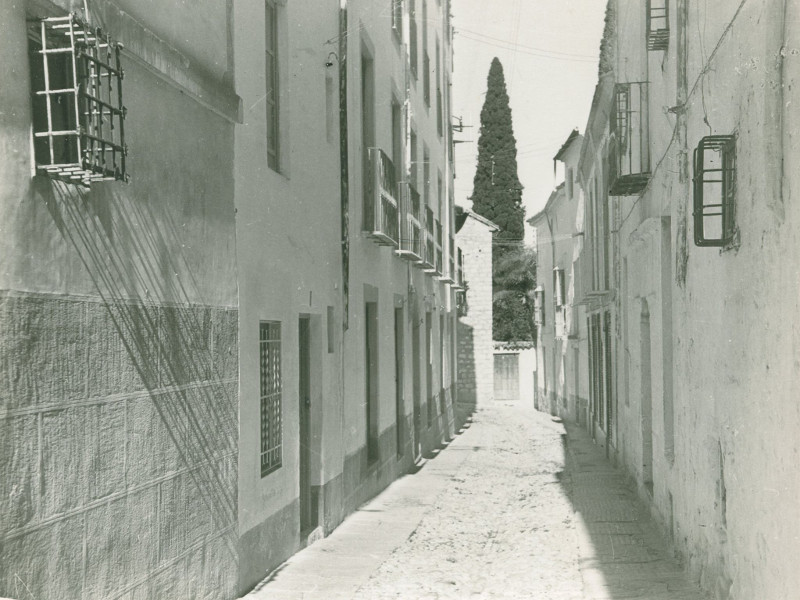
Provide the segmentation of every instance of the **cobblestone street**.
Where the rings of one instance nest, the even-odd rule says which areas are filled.
[[[704,598],[669,554],[666,545],[635,496],[583,430],[564,425],[549,416],[519,405],[500,404],[477,413],[459,436],[435,458],[428,460],[417,474],[400,479],[379,496],[359,510],[327,538],[296,554],[247,597],[279,600],[349,598],[361,600],[399,599],[526,598],[562,600],[597,599],[687,600]]]

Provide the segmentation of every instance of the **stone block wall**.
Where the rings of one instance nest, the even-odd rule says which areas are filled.
[[[0,372],[0,596],[48,598],[228,598],[235,593],[237,398],[237,311],[203,306],[172,306],[49,295],[6,292],[0,298],[0,339],[4,340]]]
[[[491,400],[494,392],[494,373],[492,334],[492,237],[493,227],[469,215],[457,236],[457,243],[462,249],[463,254],[465,278],[467,282],[466,301],[466,314],[458,318],[458,402],[469,404],[480,404]]]

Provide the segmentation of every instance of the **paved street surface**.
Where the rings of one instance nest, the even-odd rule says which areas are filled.
[[[583,430],[570,426],[567,432],[558,420],[520,405],[500,403],[475,415],[462,434],[412,476],[404,477],[354,514],[327,538],[298,553],[247,596],[248,600],[519,599],[556,600],[697,600],[704,598],[668,554],[664,542],[620,474],[605,459]]]

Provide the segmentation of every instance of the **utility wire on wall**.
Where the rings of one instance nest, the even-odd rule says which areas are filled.
[[[718,41],[709,57],[705,62],[693,84],[683,104],[669,109],[669,112],[679,113],[686,110],[690,100],[703,80],[711,69],[711,65],[724,41],[748,0],[741,0],[741,1],[735,13],[723,31]],[[669,142],[664,152],[657,162],[651,173],[647,184],[635,201],[624,218],[612,233],[618,233],[631,215],[637,205],[647,192],[650,186],[661,166],[669,154],[673,144],[678,136],[679,130],[678,122],[673,128],[673,132]]]

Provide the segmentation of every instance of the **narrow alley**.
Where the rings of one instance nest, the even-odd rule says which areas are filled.
[[[496,598],[561,600],[596,599],[684,600],[705,598],[669,554],[666,544],[621,474],[605,458],[583,430],[519,403],[502,403],[476,413],[450,445],[422,464],[419,473],[401,478],[369,503],[365,504],[328,537],[297,553],[245,597],[249,600],[382,599]]]

